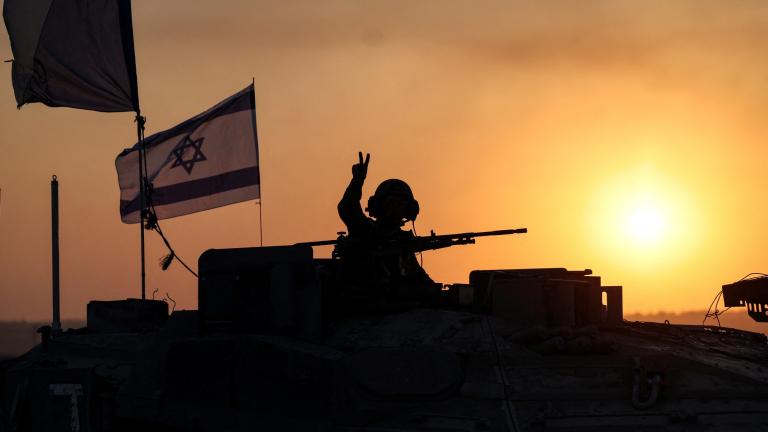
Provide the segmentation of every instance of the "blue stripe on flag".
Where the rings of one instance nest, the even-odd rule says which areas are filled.
[[[162,187],[154,188],[152,196],[152,201],[155,206],[171,204],[211,195],[231,190],[249,186],[259,185],[259,168],[254,166],[217,175]],[[120,212],[123,217],[139,210],[140,206],[140,201],[139,197],[130,201],[120,201]]]

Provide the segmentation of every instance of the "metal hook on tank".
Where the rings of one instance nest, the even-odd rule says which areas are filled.
[[[635,408],[640,409],[646,409],[654,405],[657,401],[659,396],[662,379],[661,373],[655,372],[649,379],[649,374],[646,367],[642,365],[640,359],[636,357],[634,359],[635,366],[633,387],[632,394],[632,403]],[[645,399],[641,401],[641,395],[648,395]]]

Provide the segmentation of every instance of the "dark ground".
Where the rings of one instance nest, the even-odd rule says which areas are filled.
[[[40,327],[49,323],[26,321],[0,321],[0,360],[15,357],[27,351],[39,342],[39,334],[35,331]],[[668,319],[671,324],[691,324],[700,325],[705,314],[704,310],[675,313],[660,312],[651,314],[633,314],[625,315],[625,319],[629,321],[640,321],[663,322]],[[722,326],[762,333],[768,333],[768,323],[759,323],[752,320],[746,313],[744,308],[730,310],[719,318]],[[72,328],[79,328],[84,326],[85,322],[81,320],[65,320],[62,325],[63,329]],[[707,325],[718,325],[714,319],[707,319]]]

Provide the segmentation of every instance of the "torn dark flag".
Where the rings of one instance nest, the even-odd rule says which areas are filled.
[[[130,0],[4,0],[3,15],[13,51],[12,82],[18,107],[28,103],[39,102],[52,107],[68,107],[106,112],[139,111],[138,96]]]
[[[260,184],[257,135],[255,119],[255,88],[251,85],[199,115],[168,130],[153,135],[145,139],[146,164],[148,180],[151,185],[147,199],[153,208],[158,219],[171,218],[239,202],[260,198]],[[121,152],[115,161],[121,194],[120,209],[122,221],[126,223],[138,223],[140,219],[139,179],[136,175],[139,164],[139,146]]]

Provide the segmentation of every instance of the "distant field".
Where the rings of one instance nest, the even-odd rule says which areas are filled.
[[[0,359],[15,357],[27,351],[39,342],[39,334],[35,331],[40,327],[51,323],[20,321],[0,321]],[[633,314],[625,315],[625,319],[629,321],[642,321],[663,322],[668,319],[672,324],[686,324],[701,325],[705,311],[688,311],[690,312],[674,313],[660,312],[652,314]],[[723,327],[729,327],[761,333],[768,333],[768,323],[756,323],[746,313],[744,308],[730,310],[719,318]],[[79,328],[85,325],[84,321],[74,320],[63,321],[63,328]],[[716,321],[710,319],[706,321],[708,325],[716,325]]]
[[[692,311],[677,313],[660,312],[651,314],[635,314],[625,315],[625,320],[632,321],[640,321],[663,322],[668,319],[671,324],[686,324],[701,325],[706,311],[701,311]],[[730,327],[755,332],[768,334],[768,323],[759,323],[754,321],[747,315],[746,308],[735,308],[720,316],[720,324],[724,327]],[[717,325],[717,321],[711,318],[706,321],[706,325]]]

